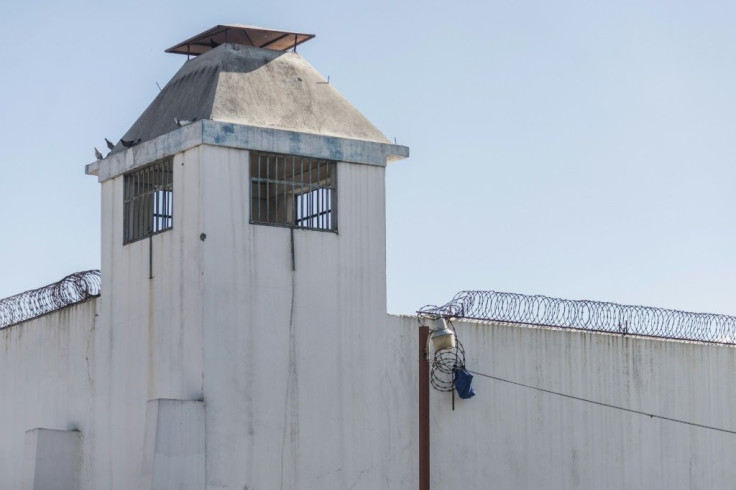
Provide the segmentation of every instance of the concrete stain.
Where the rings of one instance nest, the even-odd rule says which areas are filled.
[[[153,283],[154,279],[150,279],[148,286],[147,323],[147,340],[148,362],[147,370],[148,390],[148,398],[151,399],[155,398],[156,388],[155,390],[154,349],[155,334],[154,329],[154,313],[155,297]]]
[[[284,418],[281,455],[281,490],[293,488],[299,480],[298,471],[298,464],[299,452],[298,448],[299,430],[299,414],[298,379],[296,361],[296,334],[294,322],[294,316],[296,281],[296,271],[292,271],[291,305],[289,320],[289,371],[287,383],[287,390],[285,395]]]

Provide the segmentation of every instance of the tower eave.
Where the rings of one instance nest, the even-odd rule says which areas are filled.
[[[289,154],[320,158],[366,165],[383,166],[390,162],[409,157],[409,147],[387,143],[314,134],[207,120],[201,120],[130,148],[110,155],[104,159],[88,164],[85,169],[87,175],[95,175],[102,182],[134,170],[156,160],[182,152],[200,145],[221,146],[240,149]]]

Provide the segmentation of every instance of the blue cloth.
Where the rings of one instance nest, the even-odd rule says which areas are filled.
[[[468,399],[474,397],[475,393],[472,387],[472,382],[473,376],[469,372],[462,368],[456,368],[454,371],[454,383],[458,394],[461,399]]]

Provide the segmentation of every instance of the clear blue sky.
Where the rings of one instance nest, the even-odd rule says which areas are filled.
[[[162,53],[165,48],[218,23],[242,23],[317,33],[299,52],[387,135],[411,147],[412,158],[391,165],[387,171],[388,265],[388,310],[408,314],[427,303],[444,303],[461,289],[487,289],[735,314],[736,269],[734,224],[736,167],[736,2],[656,1],[598,2],[583,1],[317,2],[148,2],[121,2],[13,2],[0,16],[0,200],[3,224],[0,242],[0,298],[52,282],[71,272],[99,267],[99,185],[83,173],[83,165],[94,160],[92,147],[104,148],[104,137],[116,140],[126,131],[186,58]]]

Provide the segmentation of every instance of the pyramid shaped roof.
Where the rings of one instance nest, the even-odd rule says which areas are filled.
[[[218,46],[185,63],[123,137],[124,140],[145,142],[179,128],[175,120],[210,120],[252,126],[383,143],[391,142],[355,108],[323,77],[297,53],[227,43]],[[122,152],[126,148],[119,142],[111,153]]]

